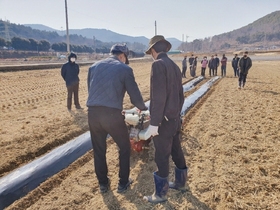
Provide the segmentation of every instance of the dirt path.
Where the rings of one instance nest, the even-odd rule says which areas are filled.
[[[228,66],[228,77],[221,79],[199,103],[186,115],[182,143],[189,169],[190,167],[188,185],[191,190],[184,194],[169,189],[169,201],[163,204],[153,205],[142,202],[142,196],[153,192],[152,172],[156,169],[153,159],[153,149],[139,153],[133,153],[131,157],[131,177],[135,180],[130,190],[121,195],[116,192],[118,168],[117,147],[109,140],[107,156],[109,165],[109,176],[111,180],[111,191],[102,196],[98,191],[98,186],[93,167],[92,151],[82,157],[69,167],[43,183],[36,189],[23,198],[17,201],[6,209],[221,209],[280,209],[280,160],[279,155],[280,141],[280,85],[280,61],[253,61],[253,66],[249,74],[245,90],[237,90],[237,79],[233,77],[232,69]],[[1,159],[1,165],[4,169],[18,155],[25,156],[29,152],[34,154],[43,147],[51,142],[60,142],[67,141],[72,134],[74,136],[87,130],[86,110],[67,113],[65,102],[66,91],[58,70],[38,71],[0,74],[1,82],[5,80],[6,89],[1,86],[1,96],[5,92],[6,99],[0,98],[1,116],[1,136],[0,143],[7,158]],[[146,101],[149,96],[149,79],[150,63],[141,63],[137,62],[130,65],[134,68],[135,78]],[[81,82],[81,102],[86,100],[86,85]],[[85,81],[87,68],[81,72],[81,81]],[[125,108],[131,105],[126,97]],[[170,179],[173,179],[173,170],[170,170]],[[34,97],[34,91],[38,91],[38,96]],[[20,82],[22,86],[13,83]],[[32,86],[38,87],[32,91]]]

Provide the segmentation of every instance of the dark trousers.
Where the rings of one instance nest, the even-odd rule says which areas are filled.
[[[215,66],[213,75],[216,76],[217,76],[217,71],[218,67],[216,67]]]
[[[206,68],[205,67],[201,67],[201,76],[205,76],[205,70]]]
[[[74,103],[76,107],[79,107],[80,106],[79,101],[78,93],[79,89],[79,83],[69,86],[67,86],[67,90],[68,94],[67,99],[67,108],[70,109],[71,109],[72,103],[72,96],[74,93]]]
[[[247,74],[245,74],[241,72],[240,71],[239,80],[239,86],[243,86],[244,87],[246,82]]]
[[[182,70],[182,77],[186,78],[184,77],[186,77],[186,73],[187,67],[183,67]]]
[[[226,76],[226,66],[221,66],[221,76]]]
[[[209,76],[214,76],[214,68],[209,68]]]
[[[237,75],[239,78],[239,71],[237,67],[234,67],[234,74],[235,78]]]
[[[160,134],[154,137],[153,136],[153,140],[155,148],[155,161],[158,168],[158,170],[157,175],[161,177],[168,177],[169,171],[169,159],[170,155],[177,168],[181,169],[185,169],[186,167],[186,163],[184,155],[181,146],[181,141],[179,128],[180,124],[180,120],[179,119],[177,120],[170,120],[168,121],[164,120],[161,124],[158,131],[159,133]]]
[[[88,121],[93,148],[94,160],[94,165],[95,171],[99,184],[108,184],[108,178],[107,176],[108,172],[108,168],[106,158],[106,151],[107,147],[106,140],[108,133],[116,143],[119,149],[119,184],[124,185],[128,183],[128,181],[130,170],[130,142],[127,127],[124,120],[124,116],[122,115],[120,110],[113,108],[97,106],[95,107],[89,107],[88,112]]]

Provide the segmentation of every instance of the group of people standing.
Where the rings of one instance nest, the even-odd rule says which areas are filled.
[[[232,60],[231,64],[234,71],[234,77],[238,77],[239,79],[238,88],[244,88],[245,85],[248,72],[252,65],[252,62],[250,57],[248,57],[248,51],[245,51],[243,56],[240,60],[237,53]],[[217,54],[213,55],[212,55],[209,61],[205,55],[201,61],[201,76],[205,77],[205,73],[207,66],[209,70],[209,76],[217,76],[218,67],[221,66],[221,76],[224,77],[226,76],[226,72],[227,62],[228,60],[224,53],[221,59],[221,61],[218,57]],[[190,74],[192,77],[196,77],[197,57],[192,54],[190,58],[189,59],[190,70]],[[186,79],[187,61],[187,56],[184,56],[184,58],[182,62],[182,77]]]
[[[198,57],[193,55],[193,53],[190,58],[188,60],[190,72],[190,74],[193,78],[194,77],[196,76],[197,60]],[[184,56],[184,58],[182,62],[182,77],[185,78],[186,78],[187,64],[187,56]]]
[[[88,90],[88,98],[86,104],[88,108],[88,121],[94,157],[94,165],[96,176],[98,180],[100,192],[105,193],[110,190],[110,180],[108,176],[108,167],[106,159],[106,141],[108,133],[119,147],[119,182],[117,188],[117,193],[124,193],[134,181],[130,177],[130,151],[131,153],[129,134],[124,120],[123,109],[123,100],[126,92],[128,93],[131,103],[140,111],[147,110],[133,73],[128,61],[129,50],[125,44],[114,44],[111,49],[111,56],[95,63],[89,68],[87,80]],[[151,67],[150,82],[150,124],[146,132],[152,138],[155,149],[154,159],[158,169],[152,172],[154,180],[154,194],[142,197],[145,201],[153,203],[158,203],[166,201],[169,188],[183,192],[187,191],[185,186],[187,179],[187,175],[188,169],[183,151],[181,147],[181,111],[184,101],[181,72],[179,66],[168,57],[167,53],[171,48],[171,44],[162,35],[156,35],[150,39],[149,46],[145,54],[151,55],[154,60]],[[76,85],[76,91],[79,83],[78,75],[79,71],[75,63],[77,57],[70,54],[68,63],[64,65],[61,70],[61,74],[66,83],[68,91],[67,107],[71,110],[70,96],[72,92],[69,86]],[[169,163],[170,155],[175,165],[174,171],[175,175],[174,182],[169,182]],[[76,109],[80,108],[78,101],[75,101]],[[73,78],[73,82],[68,82],[68,78]]]

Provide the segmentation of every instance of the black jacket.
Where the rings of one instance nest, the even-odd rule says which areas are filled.
[[[238,68],[238,63],[240,58],[238,57],[234,57],[232,61],[232,66],[234,69]]]
[[[249,69],[252,67],[252,62],[249,56],[248,58],[247,56],[246,60],[243,56],[239,61],[239,64],[238,64],[240,72],[244,74],[248,74]],[[245,59],[246,61],[246,66],[245,63]]]
[[[78,77],[80,69],[79,70],[79,65],[74,62],[73,64],[70,60],[67,63],[63,64],[62,68],[61,69],[61,75],[66,83],[66,86],[70,86],[79,83],[79,77]]]
[[[182,78],[180,68],[168,57],[166,53],[160,53],[155,61],[153,62],[151,71],[150,102],[150,109],[151,119],[150,124],[155,126],[159,126],[166,116],[167,119],[176,119],[180,118],[181,111],[184,101],[183,89],[182,84]]]
[[[219,58],[218,57],[214,58],[214,60],[212,62],[213,67],[216,68],[219,66],[220,62]]]

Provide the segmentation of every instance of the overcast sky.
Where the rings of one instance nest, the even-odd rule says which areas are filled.
[[[187,41],[208,37],[231,31],[247,25],[260,18],[274,11],[280,10],[280,0],[178,0],[96,0],[67,0],[69,29],[77,29],[90,28],[107,29],[117,33],[132,36],[144,36],[150,39],[155,33],[163,35],[167,38],[173,37],[185,41],[188,35]],[[66,30],[65,0],[0,0],[0,19],[9,21],[18,24],[42,24],[55,29],[62,30]],[[155,27],[155,20],[158,25]]]

